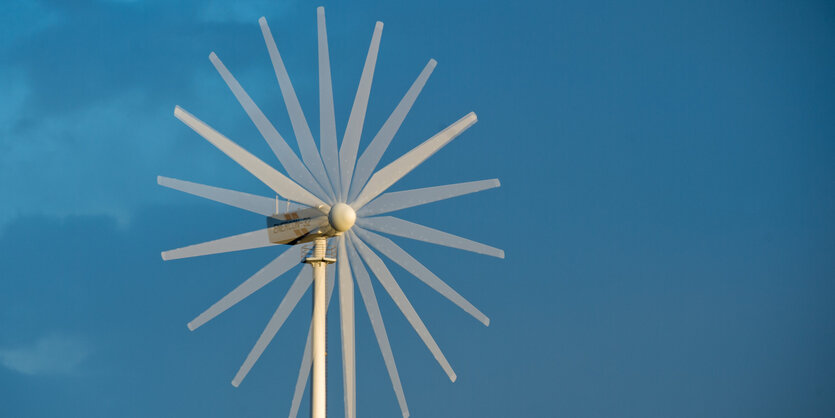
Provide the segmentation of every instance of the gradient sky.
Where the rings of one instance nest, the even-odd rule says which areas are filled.
[[[51,1],[0,2],[0,303],[0,417],[243,417],[286,416],[309,322],[310,298],[306,297],[239,389],[228,384],[294,277],[284,276],[193,333],[184,325],[276,255],[275,248],[163,263],[159,251],[254,229],[265,222],[258,216],[156,186],[158,174],[267,195],[269,190],[173,117],[174,105],[181,105],[269,163],[275,158],[206,57],[214,50],[293,145],[292,131],[256,20],[268,19],[311,126],[318,126],[315,6],[326,5],[338,130],[343,131],[375,22],[385,23],[362,145],[367,143],[430,57],[439,64],[382,161],[389,162],[471,110],[480,122],[393,187],[403,189],[498,177],[501,188],[401,212],[398,216],[503,248],[508,258],[500,260],[398,238],[399,243],[493,319],[487,328],[398,268],[393,271],[459,376],[452,384],[379,286],[377,290],[412,417],[835,417],[835,121],[835,5],[822,1],[711,1],[423,2],[184,1]],[[358,416],[399,416],[399,409],[362,304],[357,302]],[[330,309],[330,415],[342,416],[337,309]]]

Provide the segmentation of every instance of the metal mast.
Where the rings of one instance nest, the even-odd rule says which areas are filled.
[[[305,258],[303,262],[312,266],[313,273],[313,304],[312,327],[312,369],[311,418],[326,418],[326,318],[327,304],[326,265],[335,263],[335,258],[328,257],[327,250],[327,240],[323,237],[315,239],[312,254]]]

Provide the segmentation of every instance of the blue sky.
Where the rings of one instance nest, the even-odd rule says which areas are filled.
[[[326,6],[338,131],[343,132],[375,21],[385,22],[362,145],[367,143],[430,57],[439,64],[382,161],[389,162],[471,110],[480,122],[394,187],[403,189],[498,177],[501,188],[401,212],[401,217],[503,248],[508,258],[499,260],[398,238],[398,242],[492,318],[487,329],[397,267],[394,272],[459,376],[451,384],[392,302],[377,292],[413,417],[576,417],[835,416],[835,332],[835,216],[835,7],[827,2],[528,2],[231,2],[219,1],[13,1],[0,3],[0,233],[0,415],[34,417],[263,416],[288,412],[308,321],[309,297],[304,300],[242,385],[234,389],[229,383],[294,276],[288,274],[193,333],[184,324],[276,255],[274,248],[163,263],[159,251],[254,229],[264,223],[262,218],[156,186],[159,174],[267,195],[269,190],[172,117],[179,104],[268,162],[271,152],[206,58],[214,50],[288,139],[293,135],[256,19],[266,15],[311,126],[318,126],[315,8]],[[357,303],[358,415],[399,416],[397,404],[365,313]],[[330,310],[330,411],[341,415],[337,314]]]

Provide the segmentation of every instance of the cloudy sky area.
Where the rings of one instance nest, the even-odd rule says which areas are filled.
[[[39,1],[0,2],[0,311],[0,416],[53,417],[284,416],[289,408],[308,323],[307,296],[239,389],[228,384],[295,275],[295,270],[193,333],[184,325],[275,256],[275,248],[163,263],[159,251],[258,228],[262,218],[156,186],[159,174],[270,196],[268,189],[172,117],[179,104],[266,161],[276,160],[207,58],[214,50],[292,145],[292,131],[256,19],[267,17],[317,141],[316,5],[326,6],[338,132],[344,129],[375,21],[385,22],[362,144],[367,144],[430,57],[439,64],[382,161],[389,162],[471,110],[480,122],[393,188],[403,189],[498,177],[502,188],[406,211],[398,216],[503,248],[508,258],[498,260],[401,239],[397,241],[492,319],[487,329],[398,268],[392,270],[460,377],[452,384],[380,287],[377,292],[413,417],[576,417],[835,416],[835,366],[835,304],[835,7],[829,2],[649,1],[628,5],[613,1],[425,2],[181,1]],[[362,304],[357,302],[358,415],[399,417],[399,410]],[[341,415],[342,403],[336,310],[331,310],[329,411]]]

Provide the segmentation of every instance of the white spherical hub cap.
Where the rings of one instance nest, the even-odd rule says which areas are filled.
[[[350,206],[344,203],[336,203],[330,210],[328,217],[330,226],[335,230],[339,232],[344,232],[350,229],[354,224],[356,220],[356,213]]]

